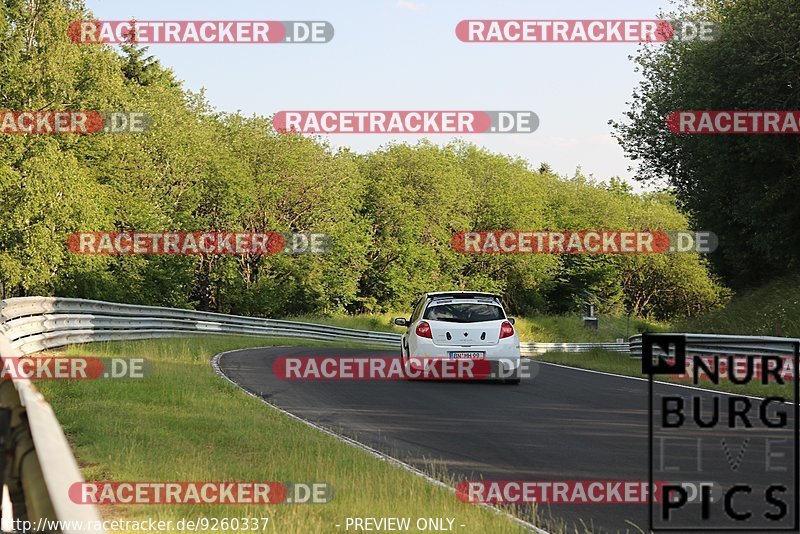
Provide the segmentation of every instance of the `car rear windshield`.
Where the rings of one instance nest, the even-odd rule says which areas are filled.
[[[449,304],[440,304],[429,306],[425,312],[423,319],[461,323],[469,323],[504,319],[505,315],[501,307],[489,304],[471,303],[453,303]]]

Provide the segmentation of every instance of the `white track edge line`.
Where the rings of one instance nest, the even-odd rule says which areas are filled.
[[[647,382],[650,380],[646,378],[617,374],[608,372],[565,365],[542,361],[530,358],[540,364],[554,366],[572,370],[581,371],[615,377]],[[681,388],[695,390],[710,393],[717,393],[721,394],[741,397],[745,397],[756,400],[763,400],[767,397],[761,397],[750,395],[745,395],[718,390],[715,390],[675,383],[655,380],[654,383]],[[784,404],[793,405],[794,402],[784,401]]]
[[[222,377],[248,395],[257,399],[263,403],[295,420],[299,421],[316,430],[331,436],[342,442],[359,449],[377,458],[418,476],[436,486],[444,488],[455,494],[457,489],[443,482],[432,477],[415,467],[346,436],[339,434],[334,431],[302,418],[283,409],[273,404],[253,393],[248,391],[228,377],[221,369],[219,365],[219,360],[223,355],[241,351],[274,348],[266,345],[266,347],[250,347],[225,351],[214,355],[211,361],[211,365],[216,374]],[[480,506],[501,514],[522,526],[538,534],[551,534],[535,525],[496,507],[483,503],[475,503]]]

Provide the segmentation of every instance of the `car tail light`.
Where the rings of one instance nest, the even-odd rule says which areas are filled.
[[[425,322],[426,321],[421,321],[416,328],[416,332],[417,336],[427,338],[431,338],[432,340],[432,336],[431,329],[429,323]]]
[[[510,322],[504,321],[501,325],[500,330],[500,334],[499,338],[502,339],[513,336],[514,335],[514,331],[513,327]]]

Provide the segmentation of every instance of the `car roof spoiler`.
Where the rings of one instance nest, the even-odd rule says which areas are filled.
[[[427,298],[434,300],[474,298],[491,299],[501,302],[501,296],[496,294],[485,292],[452,291],[448,292],[435,292],[426,294]]]

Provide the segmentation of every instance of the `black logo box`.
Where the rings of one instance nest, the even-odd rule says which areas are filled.
[[[644,333],[642,337],[642,372],[648,376],[648,483],[650,488],[654,488],[653,457],[654,431],[653,426],[653,387],[655,374],[681,374],[686,372],[687,338],[686,334],[662,334]],[[800,407],[799,401],[800,393],[800,379],[798,365],[800,361],[800,340],[786,338],[785,345],[793,347],[793,374],[794,442],[794,525],[772,528],[759,527],[755,528],[744,527],[734,528],[729,526],[713,527],[691,527],[691,532],[800,532],[800,474],[797,469],[800,464]],[[653,519],[654,499],[653,491],[649,491],[648,496],[649,532],[686,532],[687,528],[655,527]],[[665,354],[655,362],[653,357],[654,347],[658,347]],[[740,340],[736,343],[747,344],[764,343],[760,340]],[[674,360],[670,363],[669,358],[671,347],[674,347]],[[759,355],[744,355],[748,358]]]

